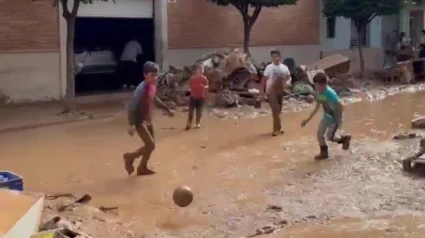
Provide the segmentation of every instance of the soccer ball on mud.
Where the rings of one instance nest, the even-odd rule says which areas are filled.
[[[176,205],[180,207],[186,207],[192,203],[193,199],[193,194],[190,188],[186,186],[181,186],[177,188],[176,188],[173,193],[173,200]]]

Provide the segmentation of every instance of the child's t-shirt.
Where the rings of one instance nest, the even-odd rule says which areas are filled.
[[[203,75],[193,75],[189,80],[191,93],[191,97],[195,99],[205,99],[206,97],[206,90],[205,86],[208,86],[209,83],[207,78]]]
[[[264,76],[267,77],[266,86],[266,92],[267,94],[272,93],[279,93],[277,94],[283,93],[285,80],[285,77],[290,77],[290,72],[287,66],[281,63],[278,65],[274,65],[276,64],[272,63],[268,65],[267,65],[264,71]]]
[[[322,105],[324,112],[324,119],[333,124],[337,122],[337,105],[340,101],[340,97],[337,94],[331,87],[327,86],[325,91],[317,95],[317,97],[316,101]]]
[[[129,105],[129,110],[133,111],[134,113],[135,125],[139,124],[143,122],[147,123],[151,123],[152,120],[153,102],[156,92],[156,85],[142,81],[137,87],[133,94],[133,96]]]

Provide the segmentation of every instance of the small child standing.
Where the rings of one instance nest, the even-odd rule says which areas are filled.
[[[148,162],[155,147],[154,131],[152,122],[153,102],[154,101],[171,116],[175,113],[165,105],[159,98],[155,96],[156,92],[156,81],[158,77],[159,69],[158,64],[149,61],[144,64],[143,69],[144,81],[139,84],[134,92],[134,93],[128,108],[128,119],[129,127],[128,132],[130,136],[133,136],[136,132],[145,145],[133,152],[126,153],[123,155],[125,168],[129,175],[134,172],[134,168],[133,164],[136,158],[142,157],[140,164],[137,169],[137,175],[148,175],[153,174],[156,172],[148,168]]]
[[[326,73],[318,73],[312,78],[317,92],[316,99],[316,107],[307,119],[302,122],[301,126],[305,127],[308,123],[315,115],[322,105],[324,112],[323,117],[318,126],[317,133],[317,138],[320,148],[320,153],[314,157],[316,160],[329,159],[328,147],[325,139],[342,145],[342,149],[347,150],[350,148],[351,135],[336,135],[337,130],[341,128],[343,121],[343,107],[340,98],[334,90],[329,86],[328,86]],[[324,138],[326,133],[326,139]]]
[[[203,108],[207,94],[208,87],[209,83],[208,79],[203,75],[204,71],[204,67],[199,64],[193,66],[192,69],[193,74],[189,80],[190,88],[190,96],[189,107],[188,118],[187,122],[186,129],[187,130],[191,129],[193,120],[194,113],[196,113],[196,123],[195,127],[200,128],[201,121],[203,112]]]

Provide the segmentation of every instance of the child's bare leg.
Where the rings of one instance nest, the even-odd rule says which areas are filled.
[[[141,161],[137,169],[137,175],[146,175],[155,174],[155,171],[152,170],[148,168],[148,162],[151,156],[153,149],[149,148],[142,157]]]
[[[281,127],[280,120],[280,113],[278,99],[276,95],[272,94],[269,94],[267,95],[269,104],[272,112],[273,126],[272,136],[277,136],[280,132]]]
[[[330,126],[327,133],[327,137],[329,141],[332,141],[339,144],[342,144],[342,149],[344,150],[348,150],[350,146],[351,139],[351,135],[337,135],[338,126],[335,124],[334,124]]]
[[[127,170],[128,175],[131,175],[134,171],[134,164],[133,166],[135,158],[133,157],[132,157],[131,153],[125,153],[123,156],[124,164],[126,172]]]
[[[328,125],[324,118],[322,119],[318,126],[317,133],[317,138],[320,148],[320,153],[313,158],[316,160],[328,159],[329,158],[328,147],[326,143],[325,135],[328,128]]]
[[[137,127],[137,132],[138,134],[145,144],[143,148],[143,152],[141,161],[137,169],[137,175],[147,175],[156,173],[153,170],[149,169],[147,165],[151,155],[155,148],[155,144],[153,128],[152,125],[143,125],[139,127]]]
[[[196,108],[196,126],[199,128],[200,127],[203,114],[203,103],[205,103],[201,100],[200,99]]]
[[[279,95],[277,98],[279,103],[279,114],[283,113],[282,112],[283,102],[283,95]],[[284,134],[284,131],[283,130],[281,120],[279,115],[279,132],[280,134]]]
[[[193,119],[195,107],[194,106],[194,99],[192,98],[191,97],[189,103],[188,118],[186,128],[186,130],[189,130],[192,126]]]

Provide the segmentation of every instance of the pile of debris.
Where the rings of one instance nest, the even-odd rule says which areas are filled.
[[[251,58],[237,49],[231,50],[223,50],[204,56],[193,64],[202,64],[205,69],[205,75],[209,80],[209,89],[210,93],[207,104],[211,106],[220,107],[230,107],[245,104],[254,105],[257,101],[258,95],[261,91],[261,81],[266,64],[257,65]],[[295,61],[291,58],[284,59],[284,62],[289,68],[291,72],[290,91],[286,92],[290,96],[306,96],[314,93],[314,87],[312,79],[317,72],[325,72],[330,78],[330,85],[335,88],[337,92],[342,92],[354,86],[350,73],[350,60],[340,55],[336,54],[315,62],[306,66],[302,65],[296,66]],[[171,107],[188,105],[190,92],[189,85],[189,79],[192,73],[191,68],[186,66],[182,68],[170,67],[169,71],[160,76],[158,84],[158,96]]]
[[[73,194],[58,194],[56,195],[48,195],[46,198],[42,220],[38,233],[34,237],[82,238],[101,237],[134,237],[131,231],[125,228],[118,218],[118,207],[98,207],[98,208],[90,206],[88,204],[92,198],[87,194],[78,199]]]

